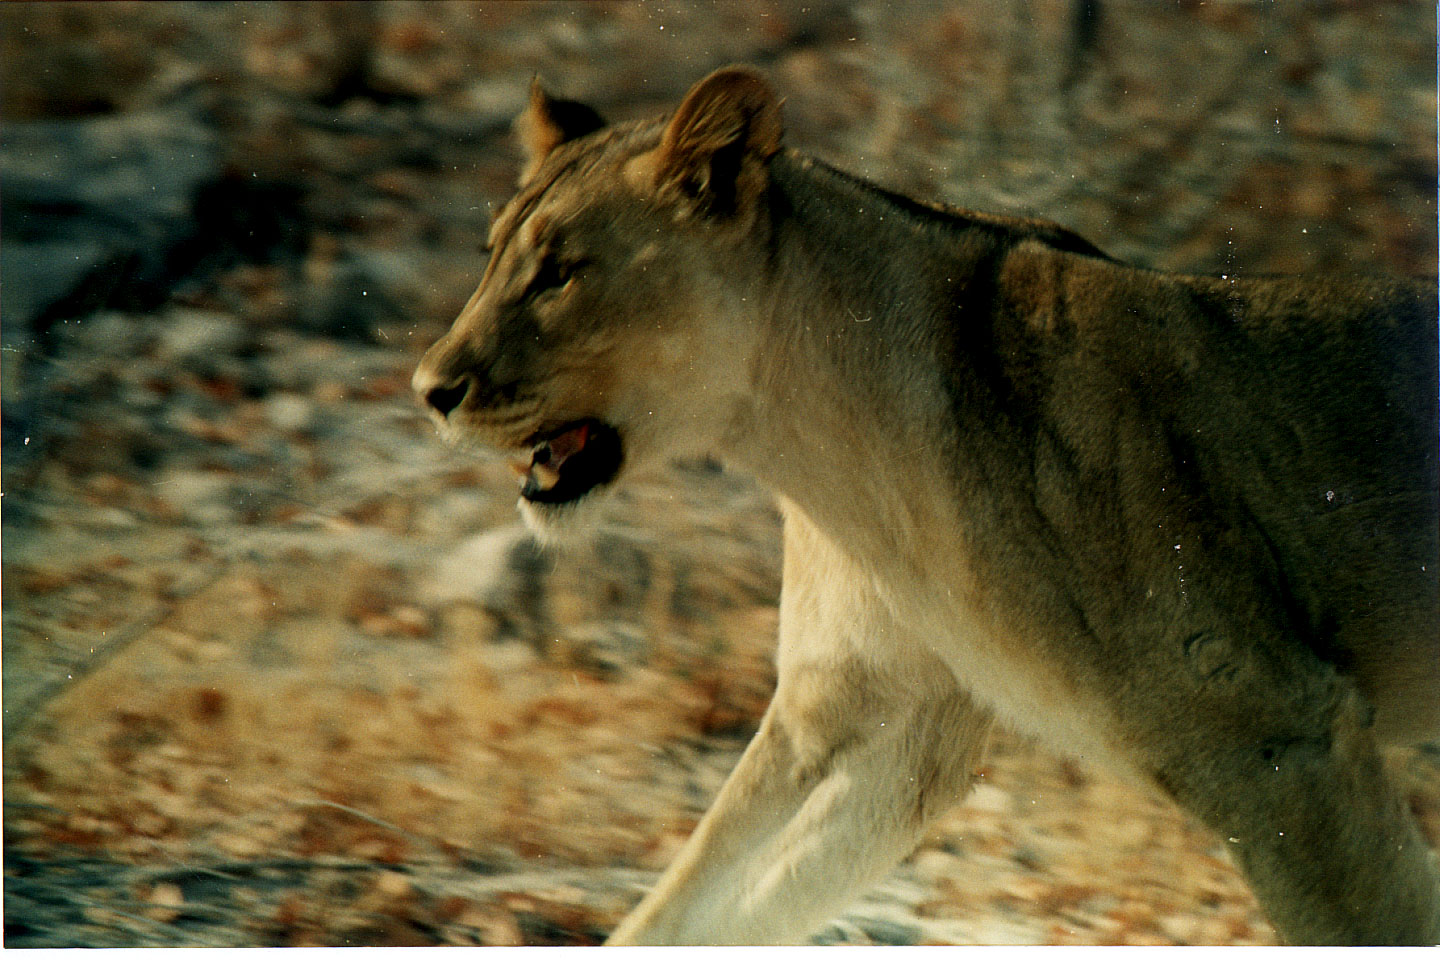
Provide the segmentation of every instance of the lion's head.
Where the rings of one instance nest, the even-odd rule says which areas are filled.
[[[769,162],[781,143],[780,107],[762,80],[748,69],[728,68],[700,81],[668,120],[609,127],[587,106],[551,98],[537,84],[516,126],[527,158],[520,189],[495,218],[489,236],[490,257],[481,282],[447,334],[430,348],[414,375],[413,386],[448,439],[494,448],[511,457],[522,476],[521,499],[528,520],[541,526],[638,467],[707,452],[740,421],[756,337],[754,292],[762,265],[753,253],[766,224],[760,213]]]

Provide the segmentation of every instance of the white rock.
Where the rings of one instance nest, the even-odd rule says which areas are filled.
[[[275,428],[287,432],[306,432],[313,427],[315,420],[314,404],[307,398],[298,394],[281,392],[270,395],[263,401],[263,407],[266,418]]]
[[[153,492],[190,520],[208,524],[225,523],[233,520],[235,511],[229,502],[234,481],[224,476],[196,470],[173,469],[166,471],[154,485]]]
[[[1012,805],[1012,797],[1007,791],[987,783],[976,784],[963,803],[966,807],[973,810],[999,814],[1010,812]]]
[[[482,602],[489,598],[508,593],[515,588],[517,576],[509,561],[513,549],[530,535],[523,525],[517,523],[486,532],[465,541],[436,562],[422,582],[421,595],[424,602],[439,605],[455,601]]]
[[[236,353],[247,339],[243,323],[231,315],[210,311],[177,308],[170,311],[157,349],[162,359],[184,361],[207,361]]]
[[[458,533],[479,527],[489,507],[491,498],[485,490],[477,488],[458,490],[447,490],[425,498],[419,503],[415,520],[415,529],[421,537],[443,537],[450,542]]]

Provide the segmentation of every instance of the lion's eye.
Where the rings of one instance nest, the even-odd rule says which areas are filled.
[[[529,293],[536,295],[563,287],[586,262],[582,260],[562,260],[547,256],[541,263],[529,286]]]

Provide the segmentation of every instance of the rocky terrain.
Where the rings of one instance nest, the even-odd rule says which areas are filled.
[[[760,66],[784,97],[790,142],[891,187],[990,211],[1056,218],[1118,256],[1158,268],[1235,273],[1344,269],[1436,273],[1434,5],[1419,3],[878,2],[737,3],[0,4],[0,388],[3,448],[4,913],[6,946],[581,944],[598,942],[677,851],[743,748],[768,700],[779,571],[778,518],[762,491],[703,462],[622,494],[590,540],[542,553],[520,529],[506,466],[443,448],[408,394],[412,365],[466,300],[484,265],[477,245],[518,164],[506,132],[533,75],[617,120],[662,110],[709,69],[738,60]],[[1159,800],[1002,732],[971,796],[886,883],[817,934],[819,943],[1272,944],[1274,936],[1215,838]],[[1420,750],[1392,758],[1431,839],[1440,845],[1440,768]]]

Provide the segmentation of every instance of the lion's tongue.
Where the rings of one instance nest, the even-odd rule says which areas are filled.
[[[589,436],[590,426],[587,422],[567,430],[539,446],[534,452],[528,475],[528,482],[541,491],[549,491],[559,482],[561,467],[566,460],[582,450]]]
[[[588,438],[591,426],[587,423],[583,423],[549,440],[547,446],[549,453],[549,458],[546,462],[555,469],[559,469],[563,462],[583,448]]]

